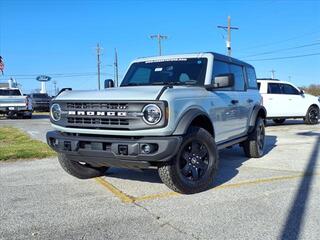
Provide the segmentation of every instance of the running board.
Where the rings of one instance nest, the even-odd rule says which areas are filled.
[[[233,145],[238,144],[248,139],[248,136],[244,136],[246,137],[242,137],[232,140],[218,144],[217,145],[217,149],[219,150],[229,147]]]

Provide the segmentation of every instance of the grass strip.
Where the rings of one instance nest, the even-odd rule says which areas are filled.
[[[36,158],[37,159],[54,156],[57,154],[52,150],[50,149],[48,145],[42,142],[37,140],[31,139],[29,135],[20,130],[16,128],[10,127],[0,127],[0,161],[26,159]]]

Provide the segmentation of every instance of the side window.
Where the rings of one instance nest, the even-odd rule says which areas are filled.
[[[281,84],[282,86],[282,90],[284,94],[299,95],[300,93],[297,89],[292,86],[288,84]]]
[[[248,82],[248,88],[255,89],[257,89],[257,84],[255,71],[254,69],[250,67],[246,67],[246,70]],[[260,90],[260,87],[259,88]]]
[[[261,83],[258,82],[257,84],[259,91],[261,86]]]
[[[215,77],[228,74],[230,73],[229,70],[229,65],[225,62],[218,61],[214,61],[213,68],[213,76]]]
[[[235,91],[244,91],[245,87],[245,82],[244,77],[243,70],[242,66],[234,65],[235,64],[230,64],[230,72],[234,74],[235,83],[234,88]]]
[[[268,93],[271,94],[282,94],[281,88],[279,83],[268,83]]]
[[[229,66],[229,64],[228,63],[216,60],[215,59],[213,66],[213,76],[212,83],[214,83],[214,78],[222,75],[226,75],[230,73]],[[232,90],[232,88],[230,87],[226,88],[220,88],[218,89],[223,91],[226,90]]]
[[[131,80],[132,83],[141,84],[148,84],[149,82],[150,77],[151,73],[151,69],[147,68],[138,68],[134,73]]]

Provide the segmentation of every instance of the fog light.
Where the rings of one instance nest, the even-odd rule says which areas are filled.
[[[118,151],[120,155],[128,155],[128,145],[118,145]]]
[[[59,144],[59,140],[54,138],[50,138],[49,141],[50,141],[50,145],[53,147],[57,147]]]
[[[147,154],[151,153],[152,149],[151,145],[147,144],[145,144],[141,146],[141,152],[145,154]]]

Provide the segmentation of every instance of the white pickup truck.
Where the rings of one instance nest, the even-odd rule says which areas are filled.
[[[4,114],[10,118],[18,117],[27,118],[32,118],[32,104],[28,96],[23,96],[19,88],[0,88],[0,114]]]

